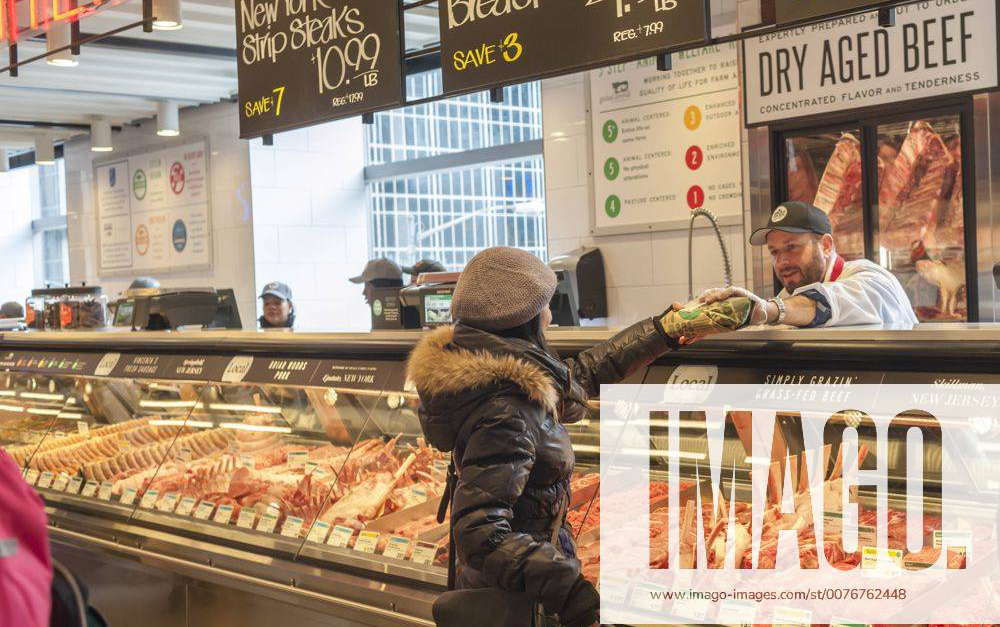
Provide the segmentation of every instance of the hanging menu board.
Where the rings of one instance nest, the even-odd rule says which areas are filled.
[[[895,7],[896,25],[888,28],[879,27],[877,11],[745,39],[744,68],[748,125],[779,120],[993,88],[997,87],[997,0],[953,0],[948,2],[924,2]]]
[[[96,193],[100,274],[104,276],[181,271],[210,268],[212,263],[209,188],[207,165],[208,148],[205,140],[172,148],[140,154],[121,160],[94,166]]]
[[[706,40],[706,0],[504,0],[439,0],[439,8],[444,89],[446,93],[524,81],[546,75],[568,73],[697,43]]]
[[[399,0],[239,0],[236,4],[240,132],[242,138],[254,137],[398,105],[402,102],[403,94],[399,14]]]
[[[776,21],[779,25],[792,23],[810,19],[841,14],[854,10],[879,7],[877,6],[892,4],[892,1],[854,0],[774,0]]]
[[[691,210],[704,207],[720,218],[742,216],[741,143],[738,48],[735,42],[673,54],[673,70],[659,72],[653,59],[603,68],[590,72],[594,197],[594,231],[600,233],[647,232],[652,229],[688,228]]]

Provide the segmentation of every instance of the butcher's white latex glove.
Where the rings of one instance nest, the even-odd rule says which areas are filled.
[[[713,288],[705,291],[695,300],[702,304],[710,304],[716,302],[723,301],[735,297],[745,297],[751,300],[754,306],[751,313],[750,324],[752,326],[767,324],[767,302],[752,292],[744,288],[735,286],[727,288]]]

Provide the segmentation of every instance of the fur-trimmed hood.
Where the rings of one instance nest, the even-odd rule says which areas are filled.
[[[471,350],[454,344],[456,327],[448,326],[429,332],[417,345],[412,352],[408,364],[408,377],[414,384],[422,398],[426,401],[435,397],[455,396],[467,391],[486,390],[505,383],[513,384],[530,399],[552,413],[557,410],[560,395],[553,380],[544,368],[517,353],[518,346],[514,343],[485,332],[476,332],[495,340],[506,350],[492,351],[487,349]]]

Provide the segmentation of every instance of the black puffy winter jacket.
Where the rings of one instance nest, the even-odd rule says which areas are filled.
[[[568,433],[560,422],[582,418],[586,396],[596,395],[601,384],[616,383],[677,345],[664,333],[658,319],[649,319],[626,329],[608,341],[594,347],[565,362],[527,341],[502,337],[461,324],[432,331],[415,347],[407,371],[421,398],[420,424],[431,445],[453,454],[459,475],[452,503],[451,522],[457,551],[459,588],[492,586],[531,595],[551,614],[559,613],[579,576],[579,564],[565,518],[555,521],[569,499],[569,483],[575,460]],[[552,530],[561,525],[560,551],[551,544]]]

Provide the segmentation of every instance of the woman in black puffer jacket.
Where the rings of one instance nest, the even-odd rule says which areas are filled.
[[[454,588],[493,587],[526,594],[567,627],[589,627],[598,621],[599,596],[593,586],[581,576],[570,531],[565,522],[565,510],[569,500],[569,484],[575,461],[569,435],[561,423],[575,422],[586,416],[586,398],[598,394],[600,384],[616,383],[678,344],[665,334],[658,317],[643,321],[566,362],[547,347],[543,332],[551,320],[548,304],[555,290],[556,276],[532,254],[511,248],[494,248],[481,252],[466,266],[455,292],[451,311],[458,324],[432,331],[419,343],[410,357],[408,374],[421,396],[421,425],[430,443],[442,451],[452,452],[458,476],[452,500],[451,521],[457,558]],[[559,526],[559,547],[552,545],[553,530]]]

